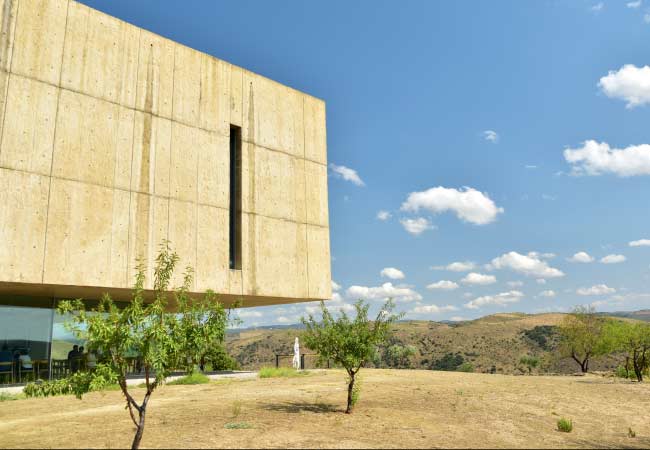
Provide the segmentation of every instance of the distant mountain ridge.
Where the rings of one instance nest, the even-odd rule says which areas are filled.
[[[557,344],[557,326],[567,314],[561,313],[529,314],[513,312],[493,314],[472,320],[455,322],[443,321],[403,321],[396,323],[388,346],[382,350],[376,363],[378,367],[388,367],[428,369],[447,365],[452,360],[454,364],[467,363],[474,371],[513,374],[523,373],[527,370],[518,362],[523,355],[537,356],[541,361],[540,371],[552,373],[571,373],[577,371],[577,365],[571,360],[557,358],[554,349]],[[293,353],[293,344],[295,337],[299,337],[304,328],[302,324],[254,327],[229,330],[226,343],[229,353],[236,358],[244,369],[257,369],[263,366],[275,365],[276,355],[289,355]],[[603,315],[630,320],[650,321],[650,310],[607,313]],[[611,370],[620,364],[619,358],[608,357],[593,361],[592,370]],[[388,349],[392,346],[411,348],[415,353],[408,358],[398,360],[391,358]],[[290,358],[279,363],[290,366]],[[314,360],[308,359],[307,366],[313,366]],[[304,354],[314,353],[307,349],[303,349]]]

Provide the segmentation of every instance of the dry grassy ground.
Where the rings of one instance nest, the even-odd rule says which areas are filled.
[[[403,447],[650,447],[650,386],[595,376],[573,377],[510,376],[443,372],[371,370],[361,371],[363,382],[362,397],[354,414],[348,417],[342,413],[345,398],[344,375],[341,371],[318,372],[306,377],[214,382],[208,385],[164,387],[153,395],[149,410],[142,447]],[[0,407],[0,447],[124,447],[130,445],[133,429],[119,392],[89,394],[81,402],[72,397],[21,400],[2,403]],[[571,418],[575,424],[572,434],[555,431],[559,416]],[[227,423],[248,423],[252,429],[226,429]],[[636,438],[627,437],[629,427],[636,431]]]

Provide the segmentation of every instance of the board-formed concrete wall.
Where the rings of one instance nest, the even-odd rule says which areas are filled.
[[[105,290],[124,297],[133,283],[138,257],[151,269],[159,244],[166,238],[179,254],[181,267],[192,266],[195,270],[194,292],[212,289],[228,301],[243,296],[245,306],[329,298],[331,294],[327,180],[325,107],[322,101],[69,0],[0,0],[0,293],[96,297]],[[242,270],[229,270],[229,136],[231,124],[242,128]]]

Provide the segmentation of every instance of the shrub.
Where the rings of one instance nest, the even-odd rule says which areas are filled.
[[[63,379],[48,381],[39,381],[27,384],[23,390],[26,397],[44,397],[74,394],[77,398],[81,398],[82,394],[86,392],[115,388],[117,384],[117,376],[110,369],[100,363],[94,372],[77,372]]]
[[[465,372],[470,373],[474,372],[474,366],[469,362],[464,362],[459,366],[457,367],[456,371],[461,372]]]
[[[448,353],[440,359],[436,360],[432,365],[431,370],[451,371],[456,371],[458,367],[464,363],[464,358],[459,354]]]
[[[211,369],[214,371],[225,371],[240,370],[239,363],[227,353],[223,345],[213,345],[207,352],[204,357],[205,363],[210,365]]]
[[[630,427],[629,429],[628,427],[628,437],[633,438],[637,437],[636,436],[636,432]]]
[[[276,368],[272,367],[262,367],[259,371],[259,377],[263,378],[294,377],[305,376],[310,373],[307,371],[297,371],[296,369],[285,367]]]
[[[562,418],[557,421],[557,427],[558,431],[564,432],[568,433],[572,431],[573,427],[572,420],[564,418]]]
[[[170,385],[189,385],[206,384],[210,382],[210,379],[205,375],[201,373],[193,373],[188,375],[187,375],[175,380],[168,383]]]

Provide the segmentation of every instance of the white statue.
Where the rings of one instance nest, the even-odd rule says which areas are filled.
[[[299,370],[300,368],[300,356],[299,341],[298,337],[295,338],[294,347],[294,354],[293,358],[292,365],[294,369]]]

